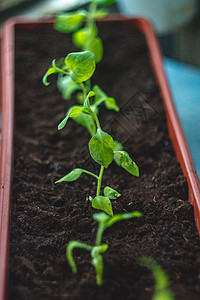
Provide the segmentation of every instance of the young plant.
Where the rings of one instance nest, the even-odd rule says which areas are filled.
[[[96,281],[97,285],[102,285],[103,281],[103,261],[102,254],[108,249],[108,245],[106,244],[101,244],[102,240],[102,236],[105,230],[111,226],[115,223],[122,220],[126,220],[137,217],[141,217],[142,215],[140,212],[136,211],[135,212],[124,214],[119,214],[112,217],[109,216],[104,213],[98,213],[93,215],[93,217],[98,223],[98,228],[96,238],[95,246],[91,246],[87,244],[78,242],[76,241],[70,241],[67,247],[66,253],[69,264],[72,269],[73,273],[77,273],[77,270],[75,262],[72,253],[74,248],[81,248],[85,250],[90,251],[92,259],[92,263],[96,271]]]
[[[51,83],[47,81],[49,76],[53,74],[58,74],[58,78],[62,79],[65,84],[65,88],[66,95],[70,98],[73,92],[77,89],[82,89],[82,98],[81,102],[84,102],[87,95],[88,87],[87,79],[90,79],[94,72],[96,67],[96,65],[93,52],[88,51],[84,51],[82,52],[74,52],[69,54],[64,58],[57,61],[54,59],[51,66],[43,77],[43,83],[46,87]],[[98,85],[94,85],[92,90],[95,94],[94,104],[90,107],[98,114],[98,108],[101,103],[104,103],[107,109],[119,112],[119,108],[116,103],[115,99],[106,95],[106,94]],[[92,137],[96,132],[96,126],[94,120],[88,115],[80,115],[73,119],[81,125],[87,128],[87,129]]]
[[[155,289],[154,294],[152,300],[174,300],[174,297],[172,292],[169,287],[169,280],[167,275],[163,270],[159,264],[151,258],[147,257],[142,257],[140,260],[141,265],[146,267],[150,269],[152,271],[155,281]]]
[[[97,186],[96,195],[93,199],[90,195],[89,200],[91,201],[94,208],[102,210],[108,214],[108,215],[113,216],[113,212],[112,208],[111,199],[115,199],[122,195],[107,185],[104,190],[104,196],[100,195],[101,189],[102,180],[104,169],[108,167],[111,163],[115,157],[119,162],[120,166],[122,167],[131,174],[138,177],[139,175],[139,170],[137,166],[126,151],[119,150],[115,150],[115,144],[113,138],[107,133],[102,130],[100,124],[99,120],[95,112],[90,104],[89,98],[95,95],[94,91],[90,91],[87,96],[82,107],[78,106],[74,106],[70,108],[66,114],[66,116],[58,126],[58,129],[61,130],[66,124],[69,118],[75,118],[82,115],[90,116],[96,124],[97,129],[95,134],[92,137],[89,142],[89,149],[91,157],[101,166],[100,169],[99,176],[87,170],[77,168],[73,170],[65,176],[55,182],[57,183],[64,182],[71,182],[76,180],[84,173],[94,177],[97,181]]]
[[[104,18],[109,12],[107,9],[98,7],[104,7],[109,5],[115,2],[117,0],[89,0],[89,7],[88,11],[83,9],[75,12],[65,13],[61,14],[57,16],[54,24],[54,28],[59,31],[65,33],[72,33],[72,38],[74,45],[83,51],[91,51],[95,56],[95,60],[97,63],[101,61],[103,54],[103,44],[101,38],[98,37],[98,29],[95,22],[95,19]]]

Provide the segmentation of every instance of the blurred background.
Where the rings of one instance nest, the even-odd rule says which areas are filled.
[[[175,103],[193,158],[197,172],[200,179],[200,161],[199,157],[200,147],[200,0],[117,0],[111,7],[111,12],[119,12],[126,16],[142,16],[148,18],[152,24],[156,32],[160,42],[164,56],[164,66]],[[75,9],[80,5],[87,5],[88,0],[0,0],[0,26],[9,18],[15,16],[24,16],[28,18],[44,18],[52,16],[64,11],[70,11]]]

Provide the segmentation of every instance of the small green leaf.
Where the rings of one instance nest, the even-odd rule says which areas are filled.
[[[115,0],[96,0],[97,5],[105,6],[113,4],[113,3],[117,1]]]
[[[103,211],[107,213],[108,215],[113,216],[112,204],[111,203],[110,199],[107,197],[102,196],[98,196],[94,198],[92,202],[92,207]]]
[[[107,252],[108,246],[107,244],[101,244],[103,245],[99,246],[100,248],[99,252],[102,253],[104,253],[106,250]]]
[[[108,97],[108,95],[97,85],[96,84],[93,88],[93,90],[95,93],[95,103],[97,106],[101,104],[103,101],[107,109],[116,111],[117,112],[119,111],[119,107],[118,107],[114,98],[110,97]]]
[[[91,136],[95,135],[96,131],[96,124],[93,117],[89,115],[83,114],[80,115],[72,119],[74,120],[74,121],[83,126],[88,130]]]
[[[122,220],[126,220],[137,217],[141,217],[142,215],[143,214],[137,211],[135,211],[131,213],[121,214],[117,214],[115,215],[111,218],[105,223],[105,228],[107,228],[111,226],[115,223]]]
[[[99,37],[95,37],[97,38],[92,39],[88,45],[87,46],[87,50],[91,51],[94,54],[95,58],[95,62],[98,63],[102,60],[103,54],[103,45],[102,41]]]
[[[89,143],[89,147],[90,153],[93,159],[98,163],[106,168],[108,167],[111,162],[112,162],[114,157],[113,150],[114,146],[114,142],[111,136],[105,132],[98,128],[97,131],[97,133],[90,139]]]
[[[109,13],[109,10],[104,8],[100,9],[97,9],[94,15],[94,18],[97,19],[106,17]]]
[[[77,168],[73,170],[65,176],[55,182],[55,183],[66,182],[71,182],[76,180],[80,177],[84,170],[79,168]]]
[[[95,175],[95,174],[88,171],[80,168],[77,168],[73,170],[65,176],[55,182],[55,183],[66,182],[71,182],[76,180],[80,177],[82,173],[84,173],[94,176],[96,179],[97,175]]]
[[[88,40],[89,38],[94,37],[98,34],[98,30],[96,26],[94,26],[90,29],[86,27],[82,28],[76,32],[73,33],[72,38],[73,42],[78,48],[86,50],[85,48]]]
[[[87,14],[88,13],[84,10],[81,10],[74,13],[67,13],[61,14],[57,16],[54,25],[54,29],[56,29],[58,31],[65,33],[70,33],[75,31],[82,26],[84,20]]]
[[[58,126],[58,130],[59,130],[63,129],[67,122],[70,117],[73,118],[78,116],[83,113],[88,115],[92,115],[93,113],[90,108],[84,107],[75,106],[70,108],[69,109],[66,115],[66,116],[61,122]]]
[[[137,165],[136,164],[130,157],[126,151],[115,151],[116,154],[119,154],[119,158],[120,164],[123,168],[131,174],[138,177],[139,175],[139,170]]]
[[[115,190],[108,186],[107,185],[104,189],[104,196],[109,198],[110,199],[116,199],[122,195]]]
[[[81,52],[75,52],[68,54],[66,58],[65,59],[65,63],[67,66],[72,72],[70,75],[71,79],[76,82],[83,82],[89,79],[93,74],[95,70],[96,64],[95,65],[94,55],[92,52],[88,51],[85,51]]]
[[[111,217],[106,214],[102,212],[100,213],[93,214],[93,216],[94,220],[100,223],[104,223],[108,221],[110,218]]]
[[[70,99],[72,94],[78,90],[81,90],[81,88],[79,84],[75,82],[68,76],[62,76],[58,78],[57,83],[58,89],[62,94],[63,99],[68,100]]]
[[[59,71],[52,67],[50,67],[47,71],[43,77],[43,79],[42,80],[44,85],[47,86],[51,83],[47,81],[48,76],[50,76],[52,74],[59,73]]]

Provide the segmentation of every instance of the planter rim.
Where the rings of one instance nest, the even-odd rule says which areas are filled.
[[[11,192],[13,149],[14,105],[14,42],[15,30],[28,27],[29,28],[44,24],[46,26],[52,26],[53,19],[42,20],[38,19],[26,19],[22,17],[14,17],[5,22],[2,32],[1,51],[1,100],[2,122],[1,156],[0,159],[0,223],[0,300],[5,300],[6,296],[6,289],[7,267],[9,239],[10,200]],[[121,21],[132,24],[142,32],[145,36],[149,50],[150,59],[154,74],[158,84],[166,112],[169,135],[172,141],[177,158],[181,165],[184,174],[187,179],[188,185],[188,193],[189,200],[194,207],[196,225],[200,235],[200,183],[194,165],[175,107],[170,91],[164,71],[161,52],[155,35],[149,22],[143,18],[126,18],[118,14],[114,14],[104,19],[99,22],[116,21]]]

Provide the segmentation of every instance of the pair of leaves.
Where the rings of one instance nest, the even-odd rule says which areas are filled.
[[[103,101],[107,109],[116,111],[117,112],[119,111],[119,107],[118,107],[114,98],[113,97],[109,97],[98,85],[95,85],[93,88],[93,90],[95,94],[95,106],[99,106]]]
[[[59,130],[63,129],[67,122],[69,118],[74,118],[78,117],[82,114],[93,116],[94,112],[91,109],[89,105],[87,105],[88,102],[90,97],[94,96],[94,92],[90,91],[92,92],[89,92],[86,98],[83,106],[74,106],[70,107],[67,113],[66,112],[66,116],[61,122],[58,126],[58,130]]]
[[[88,15],[88,12],[85,10],[79,10],[75,12],[64,13],[57,16],[54,25],[54,29],[63,33],[69,33],[76,32],[83,24],[85,20]],[[108,13],[108,10],[104,9],[97,9],[93,17],[96,19],[100,18],[104,18]],[[108,4],[105,5],[109,5],[109,2]]]
[[[96,66],[94,55],[92,52],[88,51],[85,51],[81,52],[75,52],[68,54],[64,60],[64,63],[62,67],[58,67],[55,62],[55,60],[52,61],[52,67],[49,68],[46,73],[43,77],[43,81],[44,85],[48,86],[50,84],[47,80],[49,75],[56,73],[58,73],[70,76],[71,80],[77,83],[80,83],[85,81],[89,79],[93,74],[95,70]],[[69,86],[70,85],[70,81],[69,80],[68,85]],[[74,85],[72,89],[76,88],[75,87]]]
[[[104,196],[97,196],[92,200],[92,204],[93,208],[99,209],[103,211],[108,214],[108,215],[113,216],[113,212],[112,205],[110,199],[116,199],[122,195],[117,192],[117,191],[108,186],[104,188]]]
[[[93,215],[94,220],[98,221],[97,222],[102,224],[104,228],[104,230],[109,227],[113,225],[115,223],[122,220],[126,220],[137,217],[141,217],[142,215],[143,214],[138,211],[133,211],[135,212],[123,214],[117,214],[111,217],[103,212],[99,213]]]

